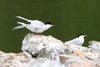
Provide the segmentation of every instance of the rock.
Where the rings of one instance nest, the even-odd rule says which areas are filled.
[[[17,53],[19,54],[15,53],[5,53],[0,51],[0,67],[28,67],[26,66],[29,62],[30,61],[32,60],[32,57],[29,55],[25,53]]]
[[[49,54],[53,52],[51,51],[55,50],[53,49],[57,50],[58,53],[64,53],[64,49],[63,51],[64,47],[64,46],[63,42],[49,35],[50,36],[47,36],[39,34],[36,35],[32,33],[29,33],[28,36],[27,34],[23,40],[22,45],[22,49],[21,47],[22,51],[27,52],[33,55],[34,57],[35,55],[39,57],[41,56],[42,57],[49,57]]]
[[[67,66],[72,67],[99,67],[100,65],[100,61],[98,60],[100,60],[97,56],[98,59],[92,60],[87,58],[82,58],[78,56],[67,55],[63,55],[61,56],[65,58],[63,58],[65,61],[64,60],[62,64],[60,61],[55,60],[51,60],[47,58],[32,58],[30,55],[30,54],[24,52],[18,53],[5,53],[0,51],[0,67],[69,67]],[[95,65],[96,60],[99,62],[96,64]],[[61,58],[60,60],[62,60]]]
[[[90,51],[93,52],[99,52],[100,54],[100,42],[98,41],[89,41],[89,46],[88,46]]]
[[[97,67],[100,67],[100,64],[97,64]]]
[[[17,53],[7,53],[0,51],[0,67],[100,67],[100,52],[93,52],[89,49],[92,47],[89,47],[89,48],[72,44],[65,46],[63,42],[62,41],[57,39],[52,36],[46,36],[41,34],[37,34],[29,33],[30,34],[26,35],[24,39],[23,38],[22,46],[21,48],[23,52]]]
[[[60,58],[61,62],[61,63],[68,67],[98,67],[96,66],[100,64],[100,60],[99,62],[100,59],[98,57],[99,60],[96,59],[94,60],[89,59],[84,57],[85,58],[82,58],[78,56],[66,55],[59,56],[62,58]],[[96,60],[96,61],[95,62],[95,60]],[[62,62],[63,60],[63,63]]]
[[[63,67],[63,66],[60,62],[55,60],[51,60],[47,58],[32,58],[29,54],[24,52],[18,53],[5,53],[0,51],[0,67]]]

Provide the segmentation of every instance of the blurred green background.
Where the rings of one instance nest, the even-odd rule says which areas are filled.
[[[13,31],[11,29],[16,26],[17,26],[16,22],[19,21],[24,21],[19,19],[18,19],[14,16],[19,16],[19,15],[29,19],[35,19],[40,20],[44,22],[51,21],[55,26],[50,29],[42,34],[48,35],[52,35],[57,38],[63,41],[67,41],[72,39],[74,38],[81,33],[88,35],[86,38],[84,46],[88,45],[88,41],[93,40],[100,40],[100,6],[100,0],[0,0],[0,50],[7,52],[20,52],[21,50],[21,43],[23,39],[26,34],[30,33],[30,31],[26,29],[21,29]]]

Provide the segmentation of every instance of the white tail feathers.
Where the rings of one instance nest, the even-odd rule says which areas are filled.
[[[21,24],[20,25],[13,28],[12,30],[23,28],[24,28],[26,24],[21,22],[17,22],[17,24]]]
[[[21,25],[19,26],[17,26],[12,29],[13,30],[18,29],[26,27]]]
[[[26,24],[21,22],[17,22],[17,24],[19,24],[25,26]]]

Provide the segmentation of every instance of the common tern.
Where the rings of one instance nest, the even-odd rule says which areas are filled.
[[[37,33],[41,33],[47,30],[53,26],[50,22],[44,23],[42,21],[36,20],[31,20],[24,18],[20,16],[16,16],[16,17],[27,21],[27,22],[31,22],[28,24],[26,24],[22,22],[17,22],[17,24],[21,24],[20,25],[13,28],[13,30],[22,28],[26,28],[32,32]]]
[[[76,45],[80,45],[81,46],[84,42],[84,37],[87,35],[81,34],[80,36],[76,38],[69,41],[65,42],[65,45],[70,45],[71,44]]]

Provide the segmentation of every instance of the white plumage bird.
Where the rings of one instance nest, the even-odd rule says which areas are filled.
[[[69,41],[65,42],[65,45],[72,45],[70,44],[76,45],[80,45],[81,46],[84,42],[84,37],[87,35],[81,34],[80,36],[76,38]]]
[[[37,20],[31,20],[24,18],[20,16],[16,16],[17,18],[22,19],[28,22],[31,22],[28,24],[26,24],[22,22],[17,22],[17,24],[21,24],[20,25],[13,28],[13,31],[15,29],[26,28],[32,32],[37,33],[41,33],[47,30],[54,25],[50,25],[52,24],[50,22],[46,23],[46,24],[41,21]]]

